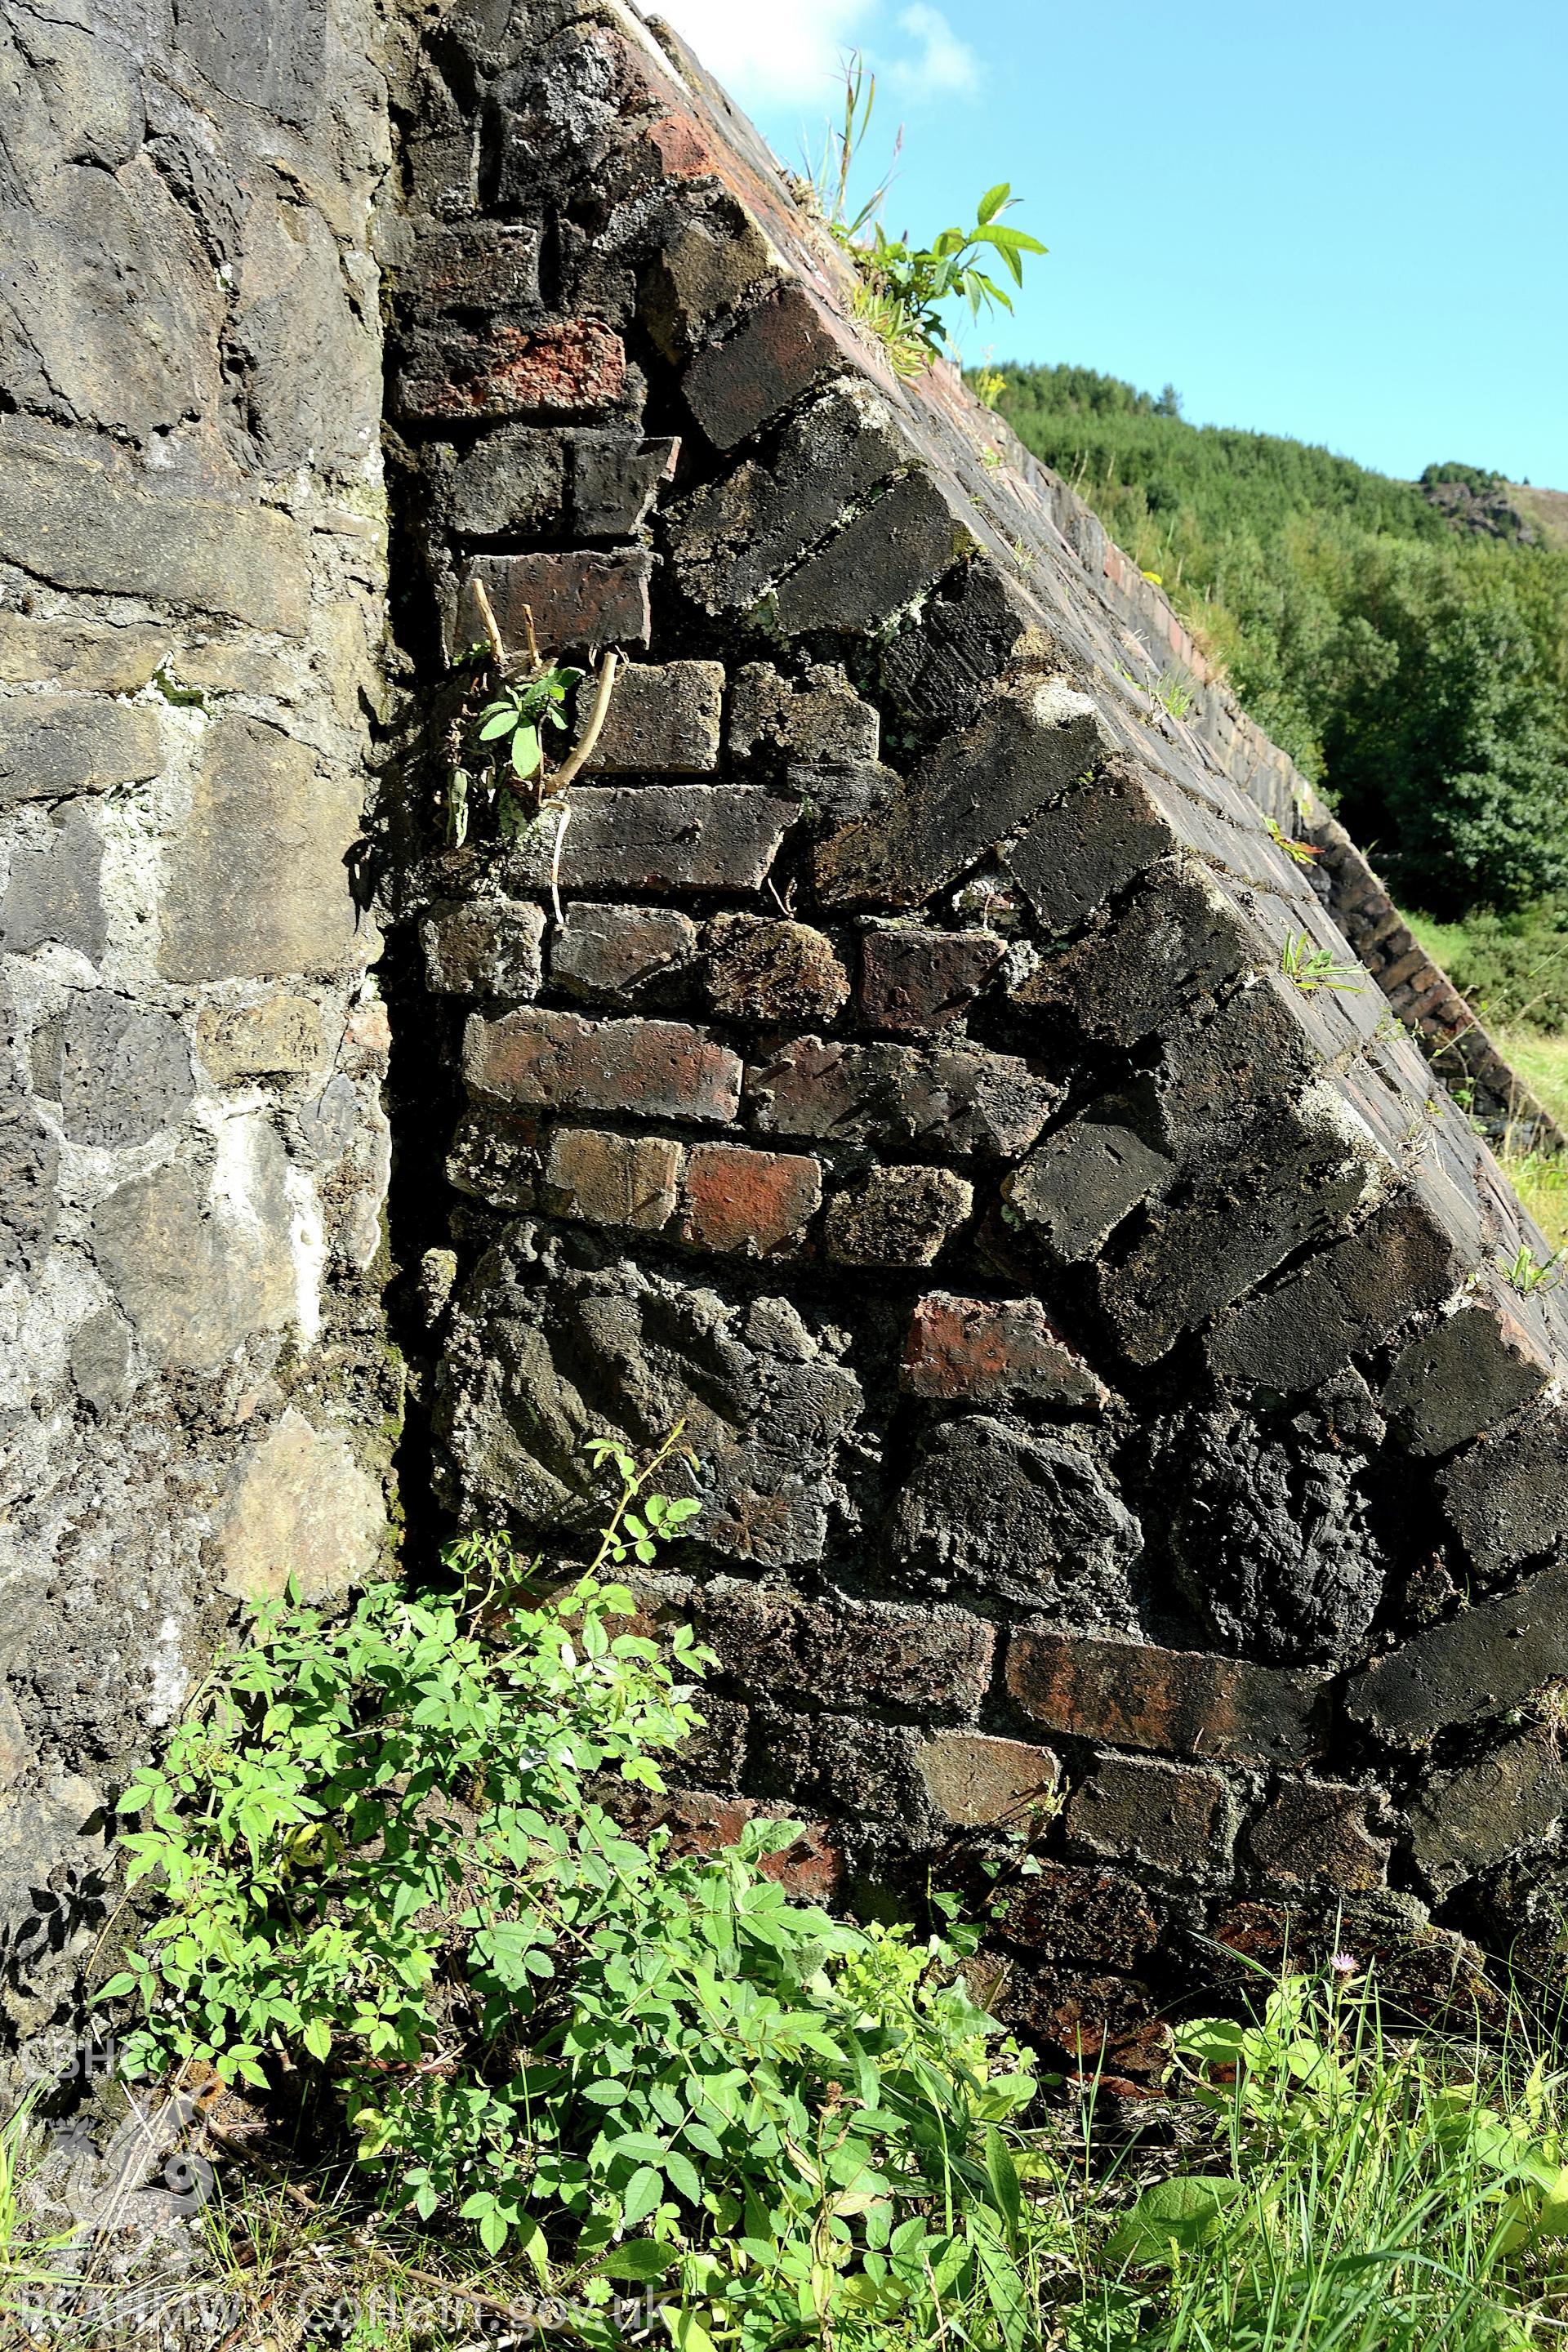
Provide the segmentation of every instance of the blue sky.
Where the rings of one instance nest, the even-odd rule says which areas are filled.
[[[1497,0],[1488,8],[1439,0],[990,0],[985,6],[925,0],[657,0],[791,163],[836,105],[837,58],[858,44],[880,78],[869,152],[881,163],[901,120],[906,136],[887,222],[921,238],[972,212],[978,193],[1005,177],[1025,200],[1012,216],[1052,248],[1032,266],[1016,315],[963,330],[964,356],[1080,362],[1155,390],[1173,381],[1190,419],[1294,435],[1406,478],[1432,460],[1456,458],[1568,489],[1568,0]]]

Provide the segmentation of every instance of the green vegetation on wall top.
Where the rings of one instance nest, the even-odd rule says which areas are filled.
[[[1517,910],[1568,887],[1568,551],[1462,533],[1416,485],[1398,482],[1297,440],[1186,423],[1170,387],[1157,398],[1085,368],[1005,366],[996,404],[1028,447],[1067,478],[1144,571],[1156,573],[1206,655],[1223,667],[1245,708],[1323,790],[1400,895],[1449,919],[1478,907]],[[1444,464],[1428,469],[1434,480],[1490,489],[1482,469]]]

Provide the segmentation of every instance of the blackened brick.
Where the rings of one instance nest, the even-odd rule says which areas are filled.
[[[600,413],[619,404],[627,391],[625,355],[620,337],[597,320],[591,320],[532,328],[496,320],[475,331],[417,332],[410,338],[396,380],[398,414],[411,421],[442,423],[528,416],[572,418]]]
[[[871,1026],[897,1031],[925,1032],[940,1028],[965,1013],[994,973],[1005,950],[1005,943],[994,934],[982,929],[945,932],[901,925],[873,929],[863,939],[858,998],[863,1017]]]
[[[875,1169],[831,1202],[826,1223],[826,1251],[831,1262],[847,1265],[916,1268],[930,1266],[973,1212],[973,1189],[967,1181],[945,1168],[898,1166]]]
[[[698,940],[697,926],[679,910],[577,903],[567,908],[563,925],[555,935],[550,950],[551,982],[572,994],[609,1000],[636,997],[651,983],[682,968],[695,956]]]
[[[1372,1834],[1367,1818],[1374,1799],[1367,1790],[1349,1785],[1303,1779],[1283,1780],[1247,1833],[1247,1849],[1254,1867],[1281,1886],[1323,1885],[1345,1893],[1366,1891],[1384,1884],[1391,1842]]]
[[[1421,1307],[1435,1306],[1451,1291],[1458,1276],[1457,1255],[1447,1236],[1427,1210],[1405,1200],[1380,1209],[1358,1233],[1324,1249],[1290,1279],[1221,1318],[1208,1341],[1209,1360],[1223,1381],[1265,1385],[1289,1392],[1316,1385]]]
[[[1173,1164],[1107,1112],[1089,1112],[1047,1139],[1007,1179],[1003,1189],[1011,1216],[1058,1262],[1075,1263],[1096,1255],[1118,1224],[1175,1172]]]
[[[929,589],[975,545],[954,516],[941,490],[926,476],[911,473],[840,530],[824,548],[782,583],[773,599],[778,626],[790,634],[827,627],[870,635]]]
[[[715,1009],[730,1017],[764,1022],[780,1027],[831,1020],[848,1000],[848,980],[831,941],[818,930],[791,919],[735,914],[717,917],[709,930],[708,990]]]
[[[1235,1810],[1231,1789],[1222,1775],[1198,1767],[1110,1758],[1075,1792],[1067,1811],[1067,1831],[1076,1844],[1102,1858],[1130,1862],[1167,1873],[1198,1878],[1224,1875],[1228,1870],[1235,1832]]]
[[[579,537],[629,539],[639,530],[657,496],[658,486],[673,469],[679,445],[674,438],[648,438],[606,432],[579,431],[569,441],[570,491],[573,529]]]
[[[1352,1715],[1396,1740],[1423,1744],[1437,1730],[1484,1713],[1501,1713],[1563,1672],[1568,1658],[1568,1566],[1553,1566],[1507,1596],[1486,1601],[1428,1630],[1369,1666],[1351,1685],[1346,1703]]]
[[[734,331],[723,341],[700,353],[687,371],[684,386],[688,401],[703,431],[717,448],[729,449],[792,404],[825,375],[849,368],[868,373],[868,364],[799,288],[785,286],[745,315]]]
[[[1478,1567],[1489,1573],[1529,1560],[1554,1547],[1568,1535],[1568,1413],[1556,1401],[1543,1400],[1478,1441],[1454,1462],[1443,1482],[1447,1512]]]
[[[549,809],[524,844],[520,845],[508,866],[519,888],[548,887],[554,873],[566,892],[617,890],[688,893],[743,892],[759,888],[799,810],[795,804],[758,791],[725,786],[643,784],[632,786],[573,786],[567,804],[571,814],[558,860],[555,853],[560,810]]]
[[[919,1142],[953,1151],[1010,1156],[1028,1147],[1062,1095],[1056,1084],[1035,1076],[1021,1059],[965,1047],[915,1048],[890,1045],[853,1046],[810,1037],[793,1041],[768,1063],[749,1071],[748,1090],[756,1126],[764,1132],[883,1145]]]
[[[743,1684],[784,1700],[795,1694],[833,1708],[883,1705],[938,1715],[973,1717],[988,1689],[994,1643],[994,1630],[984,1621],[956,1611],[843,1601],[808,1601],[785,1591],[724,1579],[710,1583],[698,1599],[699,1620],[704,1638],[719,1655],[725,1670]]]
[[[724,673],[721,663],[682,659],[664,665],[623,665],[617,672],[604,727],[586,764],[590,772],[613,773],[652,772],[696,773],[713,770],[718,762]],[[583,725],[594,690],[586,683],[578,696],[578,724]]]
[[[1114,766],[1091,784],[1071,793],[1064,801],[1038,814],[1007,857],[1008,866],[1044,923],[1054,931],[1071,930],[1175,843],[1173,828],[1145,787],[1127,770]]]
[[[1551,1352],[1502,1305],[1480,1300],[1465,1302],[1404,1349],[1382,1393],[1381,1405],[1412,1451],[1424,1454],[1447,1453],[1504,1419],[1536,1395],[1552,1375]]]

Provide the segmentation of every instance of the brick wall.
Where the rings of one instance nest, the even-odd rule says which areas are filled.
[[[388,231],[401,511],[424,580],[402,622],[424,688],[408,711],[387,915],[422,956],[426,994],[408,1005],[424,1079],[399,1115],[450,1126],[425,1289],[436,1476],[447,1510],[540,1541],[595,1518],[582,1441],[611,1428],[647,1444],[682,1419],[702,1465],[699,1531],[647,1599],[698,1620],[722,1665],[676,1809],[694,1835],[755,1806],[807,1817],[814,1884],[954,1882],[1053,1795],[1043,1874],[1016,1887],[994,1922],[1013,2016],[1063,2052],[1105,2042],[1116,2070],[1147,2066],[1154,1992],[1194,1932],[1266,1949],[1285,1907],[1441,1975],[1446,1929],[1526,1920],[1551,1885],[1562,1782],[1531,1711],[1563,1666],[1563,1302],[1508,1286],[1500,1265],[1540,1238],[1377,991],[1296,985],[1287,943],[1352,952],[1235,770],[1246,730],[1217,695],[1184,724],[1138,684],[1149,656],[1103,579],[1117,561],[943,371],[900,384],[849,324],[841,263],[694,59],[606,5],[450,19],[410,69],[406,211]],[[520,838],[443,839],[454,687],[429,649],[479,635],[481,584],[509,650],[625,662],[595,759]]]

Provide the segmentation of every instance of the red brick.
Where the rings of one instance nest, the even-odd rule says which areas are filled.
[[[809,1157],[759,1152],[739,1147],[711,1144],[695,1147],[689,1159],[684,1192],[684,1215],[679,1237],[697,1249],[763,1256],[798,1244],[822,1198],[821,1171],[816,1160]]]
[[[917,1303],[905,1347],[899,1384],[909,1393],[942,1401],[991,1402],[1016,1392],[1063,1404],[1102,1406],[1109,1394],[1087,1366],[1061,1340],[1038,1300],[993,1302],[934,1293]]]
[[[528,641],[525,610],[531,614],[534,634],[541,649],[549,654],[647,642],[651,625],[648,590],[650,558],[642,548],[606,553],[564,552],[479,557],[471,563],[458,606],[455,635],[458,646],[482,642],[486,633],[474,586],[483,584],[507,651],[524,650]]]
[[[601,412],[620,401],[626,393],[626,360],[621,338],[599,320],[586,319],[538,329],[495,321],[479,331],[415,336],[398,378],[399,410],[407,418],[442,422],[504,418],[526,415],[576,417]]]
[[[737,1056],[686,1024],[652,1020],[589,1021],[577,1015],[529,1007],[510,1013],[492,1022],[474,1014],[464,1032],[464,1079],[476,1097],[503,1105],[627,1113],[726,1123],[737,1113],[742,1066]]]
[[[965,1012],[995,971],[1005,952],[1005,942],[993,933],[978,929],[956,933],[898,927],[868,932],[863,944],[858,1003],[867,1020],[872,1026],[904,1031],[925,1031],[942,1026]]]
[[[1141,1749],[1162,1749],[1217,1759],[1310,1755],[1321,1744],[1316,1715],[1326,1675],[1308,1670],[1274,1670],[1232,1657],[1174,1651],[1131,1643],[1024,1630],[1012,1637],[1006,1665],[1007,1690],[1026,1713],[1052,1731]]]
[[[674,1213],[684,1156],[680,1144],[662,1138],[628,1136],[584,1129],[558,1129],[552,1139],[544,1173],[545,1204],[552,1213],[598,1224],[647,1231],[662,1230]]]
[[[749,312],[728,340],[700,353],[686,373],[685,394],[695,416],[716,448],[729,449],[794,403],[825,374],[850,367],[869,373],[880,372],[798,287],[786,285]]]
[[[712,1581],[697,1598],[697,1612],[704,1638],[738,1680],[781,1701],[798,1694],[822,1705],[861,1707],[881,1704],[928,1713],[973,1715],[989,1688],[995,1635],[990,1623],[958,1611],[838,1601],[807,1601],[787,1591],[724,1579]]]

